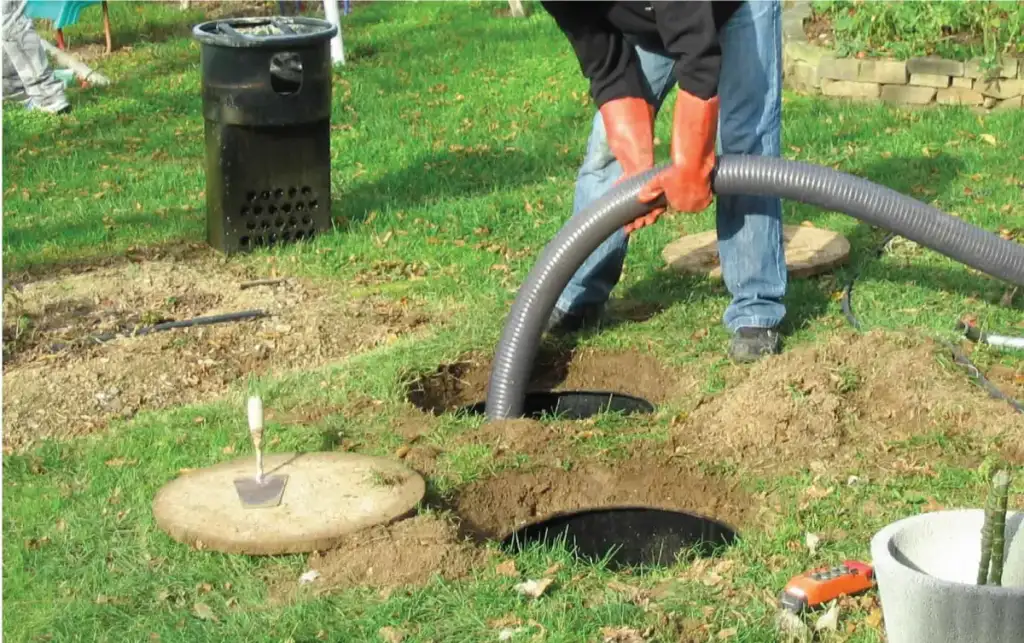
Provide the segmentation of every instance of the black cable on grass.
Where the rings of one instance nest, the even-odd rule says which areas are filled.
[[[939,340],[940,342],[951,354],[955,363],[959,366],[980,386],[993,398],[1006,401],[1013,409],[1020,413],[1024,413],[1024,404],[1007,395],[984,376],[980,370],[961,350],[951,343]],[[848,322],[857,330],[863,329],[852,310],[852,294],[854,283],[860,273],[856,269],[844,288],[841,304],[842,311]],[[893,233],[889,233],[882,242],[872,258],[873,259],[881,257],[888,245],[897,235]]]
[[[943,344],[951,353],[955,362],[965,370],[972,379],[973,379],[994,398],[1004,400],[1019,413],[1024,413],[1024,406],[1018,401],[1013,398],[1008,396],[983,375],[976,365],[961,351],[954,345],[948,342],[942,341]]]
[[[121,337],[136,337],[173,329],[225,323],[265,317],[269,314],[261,309],[251,310],[224,314],[198,317],[182,320],[164,322],[142,327],[127,333],[112,331],[90,336],[81,341],[88,343],[103,343]],[[63,350],[70,345],[66,343],[58,343],[50,345],[49,352],[57,352]]]
[[[848,322],[857,330],[861,330],[861,326],[854,314],[852,310],[852,292],[855,281],[859,275],[860,269],[856,269],[852,275],[844,288],[841,304],[842,311]],[[878,258],[884,253],[889,244],[897,235],[894,233],[889,233],[883,240],[878,249],[872,258]]]

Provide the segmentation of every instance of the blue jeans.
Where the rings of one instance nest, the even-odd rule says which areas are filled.
[[[720,117],[717,146],[719,154],[780,155],[781,139],[781,4],[779,0],[754,0],[744,3],[724,27],[720,37],[723,56],[719,87]],[[730,332],[744,326],[774,328],[780,324],[786,312],[782,301],[788,285],[782,235],[780,199],[748,196],[717,196],[716,203],[718,247],[724,282],[733,298],[722,319]],[[595,251],[576,272],[555,305],[564,312],[575,313],[606,303],[620,278],[628,246],[628,237],[621,228]],[[578,175],[574,200],[574,215],[611,188],[623,171],[608,146],[602,119],[598,112],[594,118],[585,156]],[[637,48],[648,99],[658,111],[675,83],[672,59],[661,53]]]

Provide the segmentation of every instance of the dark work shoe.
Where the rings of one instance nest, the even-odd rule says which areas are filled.
[[[604,311],[604,306],[587,306],[581,312],[569,313],[556,307],[552,312],[543,331],[555,335],[567,335],[596,327],[602,319]]]
[[[767,328],[749,327],[741,327],[733,334],[728,353],[730,358],[736,363],[747,363],[754,362],[767,355],[778,354],[781,350],[781,337],[777,330]]]

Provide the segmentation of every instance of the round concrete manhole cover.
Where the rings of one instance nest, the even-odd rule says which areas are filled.
[[[159,490],[153,502],[154,517],[159,527],[177,541],[202,549],[250,555],[271,555],[307,552],[332,548],[345,536],[375,525],[384,524],[408,515],[424,496],[425,486],[423,478],[396,460],[342,452],[276,453],[265,458],[266,477],[277,476],[285,481],[279,503],[272,499],[263,507],[247,507],[241,500],[235,481],[255,478],[255,459],[251,456],[189,472],[168,483]]]
[[[783,229],[785,259],[790,276],[797,278],[820,274],[845,263],[849,259],[850,247],[849,241],[837,232],[816,227],[787,225]],[[717,231],[712,230],[684,236],[663,248],[662,257],[674,271],[707,275],[713,279],[721,279],[722,273],[717,244]]]

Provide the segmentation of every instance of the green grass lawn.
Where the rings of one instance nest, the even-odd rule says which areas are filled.
[[[756,521],[713,570],[683,562],[671,568],[632,576],[574,560],[563,549],[537,548],[498,556],[465,579],[432,581],[384,594],[366,587],[275,603],[270,586],[307,570],[306,556],[252,558],[194,551],[169,539],[152,521],[153,494],[181,469],[207,466],[245,449],[244,395],[258,390],[268,409],[331,408],[305,424],[269,423],[280,449],[321,449],[328,434],[340,434],[357,451],[392,454],[405,443],[398,427],[415,411],[405,401],[405,380],[472,351],[491,352],[519,282],[570,212],[573,183],[593,111],[572,52],[545,13],[517,21],[496,15],[500,3],[359,3],[343,25],[348,64],[335,72],[332,144],[335,231],[312,242],[230,259],[259,273],[281,272],[313,281],[350,300],[381,296],[430,311],[430,329],[311,371],[239,379],[226,396],[194,405],[141,412],[92,437],[56,442],[4,456],[4,635],[13,641],[391,640],[452,642],[498,640],[503,630],[511,641],[635,641],[608,628],[628,628],[653,640],[777,641],[772,600],[789,577],[811,566],[867,557],[869,536],[892,519],[929,508],[982,502],[978,462],[1024,446],[1019,421],[945,361],[920,365],[957,380],[965,398],[979,401],[963,413],[993,425],[962,427],[947,413],[911,439],[891,441],[878,470],[856,444],[783,472],[746,472],[747,462],[696,458],[702,470],[732,482],[777,515],[775,522]],[[205,239],[205,178],[198,47],[187,34],[202,17],[202,2],[180,14],[175,4],[114,3],[110,6],[118,45],[133,48],[94,62],[114,86],[70,91],[75,112],[64,120],[5,106],[3,121],[4,279],[26,281],[110,262],[144,247],[178,247]],[[1019,237],[1024,224],[1024,121],[1012,110],[983,116],[961,109],[907,110],[786,95],[783,145],[788,158],[829,165],[903,191],[981,227]],[[644,352],[698,382],[696,393],[668,398],[657,416],[633,421],[609,416],[582,426],[596,437],[558,446],[563,465],[621,458],[664,445],[682,417],[746,381],[749,371],[725,364],[724,288],[708,280],[671,276],[662,269],[661,248],[679,235],[713,228],[713,212],[666,219],[635,236],[618,298],[659,313],[643,323],[625,323],[579,340],[582,349]],[[993,332],[1021,334],[1021,304],[999,305],[1005,286],[928,250],[903,244],[875,259],[883,233],[842,215],[787,202],[785,220],[840,231],[852,241],[851,261],[828,276],[790,281],[787,351],[809,350],[835,338],[845,324],[836,294],[857,270],[855,309],[865,329],[951,339],[954,321],[968,313]],[[431,417],[423,439],[442,450],[429,481],[429,513],[442,513],[468,484],[545,461],[543,452],[498,456],[468,439],[482,427],[479,418]],[[881,641],[876,605],[845,602],[836,640]],[[1019,377],[1024,361],[1013,354],[980,347],[972,355],[983,369],[999,363]],[[80,24],[67,30],[72,45],[102,38],[97,11],[86,11]],[[537,600],[516,594],[514,583],[539,578],[556,563],[553,585]],[[803,544],[807,532],[829,535],[814,555]],[[502,575],[494,566],[511,554],[521,576]],[[661,118],[659,156],[666,156],[669,122]],[[890,419],[894,432],[915,418],[901,414]],[[579,436],[579,425],[547,422]]]

